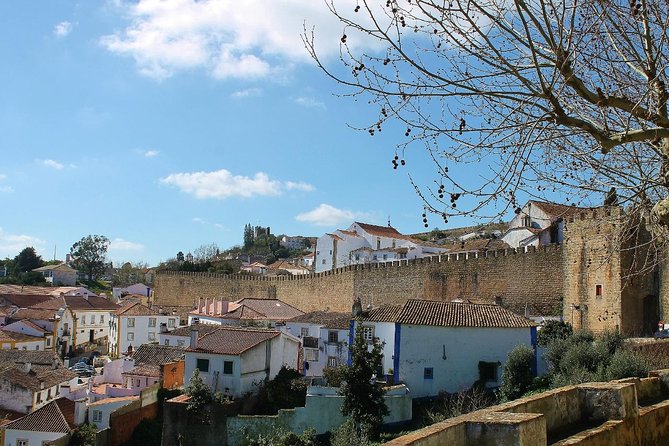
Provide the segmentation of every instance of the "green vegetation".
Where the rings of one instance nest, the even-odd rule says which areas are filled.
[[[279,431],[275,431],[270,434],[246,434],[246,440],[243,446],[317,446],[319,443],[316,438],[313,430],[307,430],[301,435],[290,432]]]
[[[571,336],[573,332],[571,325],[563,321],[548,320],[537,334],[537,344],[543,348],[555,340],[560,339],[565,339]]]
[[[32,270],[46,265],[40,256],[37,255],[34,247],[25,247],[18,255],[12,259],[8,258],[0,261],[0,267],[7,267],[7,276],[0,278],[0,283],[16,284],[23,285],[33,285],[44,284],[45,280],[43,276],[40,272],[32,272]]]
[[[254,402],[251,406],[250,410],[244,412],[245,414],[262,415],[274,415],[281,409],[287,409],[297,407],[304,407],[306,401],[307,383],[299,372],[284,366],[273,379],[261,384],[255,396],[250,399]]]
[[[525,345],[518,345],[509,353],[502,376],[502,384],[499,390],[499,396],[501,400],[506,401],[512,400],[520,397],[529,390],[532,385],[534,377],[533,369],[533,365],[535,358],[534,350],[530,347]]]
[[[68,446],[94,446],[97,444],[96,439],[97,427],[93,424],[89,424],[85,423],[78,427],[72,434],[69,441]]]
[[[388,409],[383,398],[384,394],[383,388],[372,380],[374,375],[382,368],[382,347],[377,338],[373,339],[371,351],[368,347],[368,343],[363,336],[362,324],[358,323],[353,343],[350,347],[351,365],[344,370],[340,393],[344,398],[341,409],[342,414],[350,417],[355,427],[356,440],[368,439],[377,434],[384,416],[388,414]]]
[[[328,386],[335,387],[340,387],[344,381],[347,368],[346,364],[335,367],[328,367],[323,370],[323,378],[327,381]]]
[[[110,242],[107,237],[100,235],[88,235],[77,242],[71,247],[70,254],[73,258],[73,262],[74,267],[86,276],[87,280],[92,282],[96,281],[99,276],[103,275],[106,269],[106,255]]]

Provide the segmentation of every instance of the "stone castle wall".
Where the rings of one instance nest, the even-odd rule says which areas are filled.
[[[348,266],[331,271],[305,276],[257,277],[241,275],[222,275],[202,273],[164,272],[157,274],[155,281],[155,304],[180,311],[193,308],[199,298],[234,300],[246,297],[265,298],[278,298],[304,311],[322,310],[349,311],[354,298],[360,297],[364,305],[371,304],[375,306],[392,303],[402,303],[411,298],[423,298],[437,300],[467,299],[500,303],[522,314],[526,307],[531,314],[560,315],[563,295],[563,280],[561,272],[555,266],[563,264],[563,251],[558,244],[538,249],[516,250],[511,249],[488,252],[483,255],[451,254],[422,259],[400,261],[378,264]]]

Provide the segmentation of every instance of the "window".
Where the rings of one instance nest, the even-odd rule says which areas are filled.
[[[317,362],[319,359],[319,350],[317,349],[308,349],[304,348],[305,356],[305,360],[309,362]]]
[[[304,337],[309,336],[309,328],[307,327],[302,327],[301,330],[301,337]]]
[[[134,341],[134,333],[132,332],[128,332],[127,335],[127,341]]]
[[[104,315],[100,315],[99,319],[99,323],[102,324],[104,324]]]
[[[373,260],[377,260],[377,255],[375,255],[377,254],[373,255]]]
[[[316,255],[319,255],[320,253],[320,251],[316,251]]]
[[[322,264],[326,264],[326,259],[322,259]]]
[[[135,327],[135,318],[127,318],[127,327]]]
[[[95,324],[95,315],[91,315],[91,319],[90,324]]]
[[[522,220],[523,222],[523,226],[527,227],[531,227],[531,220],[530,216],[524,216]]]
[[[155,341],[156,338],[155,333],[156,332],[149,332],[148,335],[148,340],[151,341]]]
[[[333,251],[331,249],[330,251],[330,255],[332,255]]]
[[[329,331],[328,334],[328,343],[338,343],[338,332],[336,331]]]
[[[394,238],[392,241],[392,248],[396,248],[396,241]]]
[[[201,372],[208,373],[209,371],[209,359],[198,358],[197,360],[196,358],[196,368]]]
[[[28,439],[17,439],[16,442],[16,446],[28,446],[29,444],[29,443]]]
[[[358,254],[355,255],[355,260],[358,261],[360,260],[360,255]]]
[[[51,338],[49,337],[44,338],[46,339],[46,346],[49,347],[51,346]]]
[[[177,346],[182,347],[186,346],[185,345],[185,340],[177,340]]]
[[[82,315],[80,319],[81,320],[81,324],[84,325],[86,324],[86,316],[84,315]]]
[[[94,424],[95,423],[99,423],[102,422],[102,411],[100,410],[93,410],[93,415],[92,415]]]
[[[428,367],[424,368],[424,379],[433,379],[433,368],[431,367]]]
[[[42,395],[41,392],[37,392],[36,399],[36,401],[38,404],[41,403],[42,399]]]
[[[233,373],[233,362],[231,361],[224,361],[223,368],[223,374],[228,375],[232,375]]]
[[[168,318],[168,328],[174,328],[175,326],[175,320],[174,318],[170,318],[169,320]]]
[[[602,297],[603,286],[600,284],[599,283],[596,287],[595,293],[596,297]]]
[[[374,327],[372,326],[363,326],[363,336],[365,340],[369,343],[373,342],[374,336]]]
[[[339,364],[338,358],[334,356],[329,356],[328,359],[327,363],[327,367],[337,367]]]
[[[156,319],[155,317],[151,317],[150,319],[149,317],[149,322],[148,326],[151,327],[156,327]]]
[[[47,392],[47,401],[50,400],[51,400],[51,389],[48,389]]]
[[[479,368],[479,377],[480,381],[484,382],[491,381],[498,381],[498,362],[488,362],[480,361],[478,366]]]
[[[383,254],[383,260],[387,260],[387,254]]]
[[[164,341],[164,345],[167,346],[171,345],[170,344],[170,343],[169,339],[165,339]]]
[[[376,248],[377,250],[380,249],[381,245],[381,239],[379,238],[377,238],[377,246]]]
[[[138,379],[136,381],[136,386],[139,387],[141,386],[141,381],[142,380]]]
[[[36,345],[35,348],[35,350],[39,351],[40,350],[39,345]]]

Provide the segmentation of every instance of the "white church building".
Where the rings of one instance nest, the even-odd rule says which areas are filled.
[[[315,272],[321,272],[350,265],[388,262],[400,260],[420,258],[438,255],[447,251],[446,247],[440,247],[402,234],[391,226],[380,226],[357,222],[353,222],[346,230],[338,229],[331,233],[327,233],[317,239],[315,257]]]

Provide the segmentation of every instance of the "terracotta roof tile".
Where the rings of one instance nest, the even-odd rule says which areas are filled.
[[[458,327],[514,328],[531,327],[537,325],[530,320],[497,305],[434,301],[410,299],[404,305],[396,320],[400,324]]]
[[[378,307],[368,311],[363,312],[362,318],[364,321],[385,322],[395,322],[402,308],[402,305],[383,305],[385,306]]]
[[[161,373],[161,369],[159,365],[147,364],[142,364],[134,367],[130,370],[121,374],[124,375],[143,376],[150,377],[155,377],[159,378]]]
[[[196,349],[188,348],[187,351],[213,353],[227,355],[239,355],[261,343],[280,335],[280,331],[265,329],[258,329],[220,326],[218,329],[198,339],[198,345]]]
[[[593,208],[571,206],[560,204],[555,203],[538,201],[531,200],[528,202],[537,207],[553,218],[558,218],[576,214],[583,211],[588,210]]]
[[[47,432],[68,433],[75,427],[74,420],[74,409],[75,403],[65,398],[60,398],[53,401],[31,413],[6,425],[5,429],[41,432]]]
[[[98,296],[88,296],[88,298],[81,296],[60,296],[33,306],[33,308],[45,308],[58,310],[59,308],[67,306],[74,311],[80,310],[85,311],[117,310],[120,307],[105,298]]]
[[[266,320],[281,321],[286,320],[297,316],[303,314],[303,312],[296,308],[278,299],[267,299],[245,298],[235,302],[236,304],[248,307],[252,311],[265,315]]]
[[[39,342],[44,340],[44,338],[36,336],[27,335],[27,334],[13,332],[8,330],[0,329],[0,341],[3,342],[35,342],[35,341]]]
[[[12,320],[25,320],[29,319],[36,320],[54,320],[56,315],[56,310],[49,309],[33,308],[22,308],[15,312],[11,317]]]
[[[124,397],[114,397],[104,398],[88,404],[87,407],[92,407],[99,406],[111,403],[124,402],[128,402],[128,404],[134,401],[138,401],[140,397],[138,396],[126,396]]]
[[[313,311],[315,312],[306,313],[289,320],[286,322],[301,323],[307,323],[317,325],[321,325],[325,328],[332,329],[346,329],[350,327],[351,314],[349,313],[328,312],[320,311]]]
[[[155,344],[141,344],[133,353],[132,357],[136,365],[144,364],[161,365],[180,360],[184,358],[184,349],[179,347],[159,345]],[[199,326],[200,328],[205,324]]]
[[[159,312],[139,303],[139,302],[132,301],[130,302],[124,302],[119,309],[117,309],[114,313],[120,316],[148,316],[159,315]]]
[[[48,295],[42,294],[0,294],[0,302],[2,302],[4,306],[15,306],[19,308],[27,308],[40,303],[53,299],[53,297]]]
[[[198,340],[205,335],[210,333],[220,328],[220,325],[209,324],[205,323],[197,323],[198,331]],[[192,325],[178,328],[164,334],[172,336],[189,337],[190,335]]]

